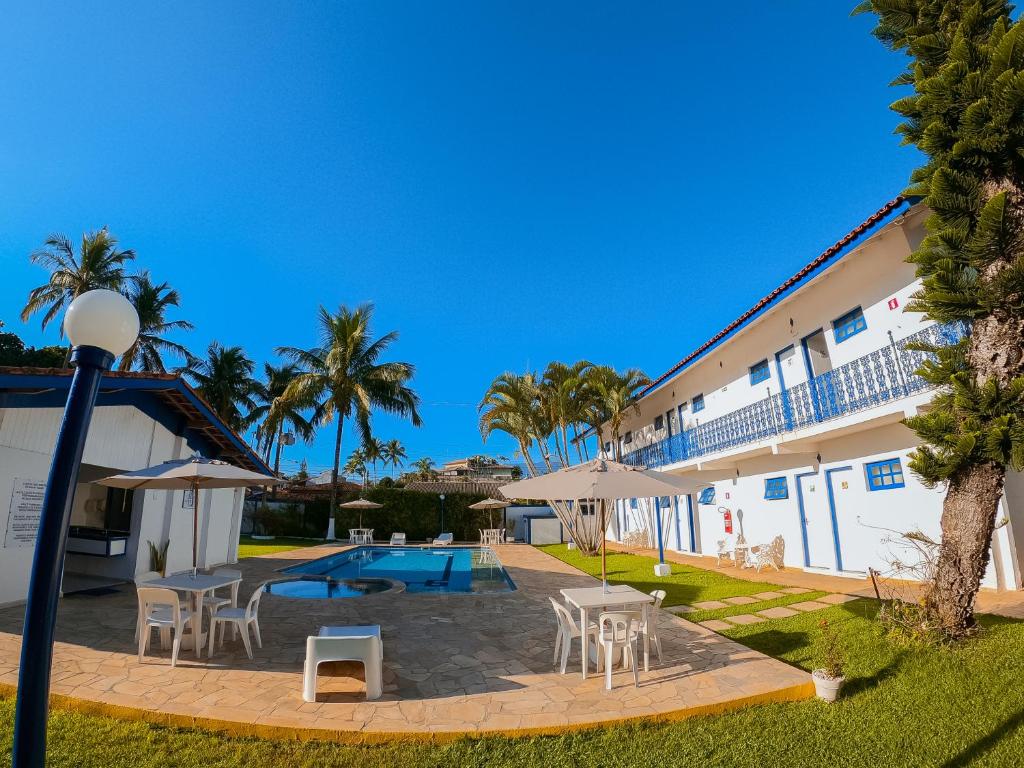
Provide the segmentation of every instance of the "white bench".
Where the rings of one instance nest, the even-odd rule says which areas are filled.
[[[307,640],[303,687],[303,699],[307,702],[315,702],[318,665],[325,662],[344,661],[361,661],[364,665],[368,700],[378,699],[382,694],[382,672],[383,646],[379,624],[366,626],[321,627],[318,636],[309,636]]]

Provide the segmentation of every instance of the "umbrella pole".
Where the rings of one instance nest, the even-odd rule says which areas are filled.
[[[604,592],[608,593],[608,586],[606,565],[607,543],[606,507],[606,502],[603,498],[600,503],[601,520],[602,550],[602,579]]]
[[[198,489],[198,482],[193,482],[193,574],[194,579],[197,574],[197,549],[198,527],[198,510],[199,506]]]

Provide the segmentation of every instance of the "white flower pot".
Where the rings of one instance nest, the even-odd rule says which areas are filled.
[[[662,577],[671,576],[671,568],[670,564],[666,563],[659,563],[654,566],[654,572],[656,576]]]
[[[570,541],[568,542],[567,543],[567,549],[572,550],[576,549],[576,545],[574,541]]]
[[[845,680],[845,677],[831,678],[826,676],[822,670],[815,670],[812,674],[817,696],[821,699],[827,702],[835,702],[838,697],[841,688]]]

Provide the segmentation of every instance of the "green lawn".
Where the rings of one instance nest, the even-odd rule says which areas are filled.
[[[239,559],[262,555],[269,554],[322,544],[323,540],[296,538],[278,537],[272,540],[255,540],[247,536],[241,536],[238,555]]]
[[[696,718],[678,723],[620,726],[549,737],[464,739],[441,745],[410,743],[369,747],[231,737],[57,711],[52,716],[50,763],[55,766],[91,766],[136,768],[174,766],[395,766],[414,768],[450,766],[606,766],[620,768],[663,766],[805,766],[878,768],[932,766],[1019,766],[1024,746],[1024,622],[983,616],[984,634],[961,648],[946,650],[901,647],[885,638],[874,620],[874,601],[860,600],[826,610],[729,630],[728,634],[743,643],[805,669],[811,669],[818,621],[827,617],[839,630],[849,655],[847,692],[836,705],[812,701],[761,706],[726,715]],[[0,699],[0,756],[9,751],[14,702]]]

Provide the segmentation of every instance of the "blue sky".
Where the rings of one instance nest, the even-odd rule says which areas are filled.
[[[904,63],[869,36],[871,17],[849,17],[852,0],[736,4],[723,14],[710,3],[532,2],[367,2],[22,4],[6,10],[0,97],[6,117],[0,124],[0,319],[32,343],[57,343],[56,330],[17,320],[27,292],[47,276],[26,257],[52,231],[70,235],[107,225],[155,276],[176,286],[195,331],[179,339],[198,352],[212,340],[242,345],[257,362],[272,358],[275,345],[312,345],[316,306],[375,302],[377,331],[399,330],[394,357],[415,363],[425,425],[418,429],[382,416],[375,421],[379,437],[402,439],[412,458],[428,454],[439,460],[478,452],[511,453],[512,445],[498,435],[482,447],[474,408],[495,374],[580,358],[659,374],[901,190],[918,158],[893,135],[895,90],[886,87]],[[313,470],[329,464],[333,430],[325,430],[306,452]]]

